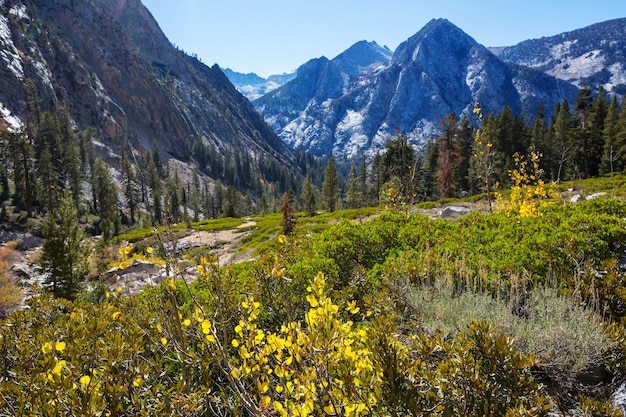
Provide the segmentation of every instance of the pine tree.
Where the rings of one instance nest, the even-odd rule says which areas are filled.
[[[312,182],[312,178],[310,172],[308,172],[305,178],[302,186],[301,199],[303,203],[303,208],[307,215],[311,217],[315,215],[316,201],[315,194],[315,190]],[[267,205],[267,201],[265,204]]]
[[[445,119],[441,121],[442,133],[436,140],[438,151],[437,165],[438,169],[437,180],[438,178],[437,190],[441,198],[446,198],[453,197],[455,189],[455,177],[454,173],[456,165],[460,159],[459,149],[461,148],[455,142],[458,129],[458,123],[455,114],[449,114]]]
[[[607,101],[605,92],[603,87],[600,87],[598,94],[592,105],[592,112],[590,118],[590,125],[589,164],[589,175],[594,177],[599,175],[604,151],[604,137],[603,133],[608,112],[609,105]]]
[[[107,241],[115,235],[119,229],[119,218],[116,211],[117,207],[117,193],[110,174],[108,165],[102,159],[97,158],[94,165],[94,170],[92,174],[92,185],[94,196],[95,211],[99,215],[100,219],[98,224],[104,240]]]
[[[62,297],[70,300],[75,298],[80,291],[87,270],[86,263],[86,253],[82,243],[83,236],[78,223],[78,214],[73,200],[66,192],[61,199],[57,213],[49,213],[43,229],[44,242],[41,252],[40,265],[47,275],[46,281],[47,289],[53,293],[55,297]]]
[[[40,101],[36,85],[32,79],[28,78],[25,82],[25,94],[27,107],[28,117],[28,121],[27,125],[36,127],[39,124],[41,111],[40,105]]]
[[[346,185],[344,200],[348,205],[348,207],[353,209],[362,207],[362,202],[363,196],[361,190],[361,185],[360,180],[357,174],[356,168],[354,164],[352,164],[349,173]]]
[[[488,209],[491,210],[491,194],[497,183],[497,179],[501,171],[501,163],[503,159],[498,151],[495,150],[493,141],[497,139],[497,125],[494,118],[490,116],[483,121],[481,127],[476,131],[473,146],[473,152],[471,160],[472,171],[478,182],[479,186],[479,190],[487,194],[487,199]],[[478,107],[473,111],[478,114],[482,121],[482,115]]]
[[[324,173],[324,177],[322,187],[322,200],[324,203],[326,208],[329,212],[333,212],[336,209],[339,198],[340,185],[339,182],[339,177],[334,157],[331,157],[328,161]]]
[[[620,112],[619,117],[616,123],[615,130],[615,144],[620,160],[619,162],[622,164],[623,168],[622,172],[626,171],[626,104]]]
[[[38,194],[40,199],[40,203],[46,208],[48,212],[52,212],[57,202],[58,188],[57,174],[53,162],[52,155],[47,147],[45,147],[37,160],[37,164],[36,169],[38,181],[42,192]]]
[[[514,141],[515,132],[514,119],[511,106],[504,106],[501,113],[497,116],[490,118],[490,122],[494,124],[491,136],[489,140],[492,145],[493,151],[501,155],[500,165],[501,169],[494,173],[499,183],[505,185],[509,185],[510,179],[508,173],[514,167],[513,154],[518,150]],[[524,148],[521,152],[525,152]]]
[[[457,162],[455,165],[455,181],[459,188],[463,192],[468,192],[473,195],[475,191],[475,186],[471,180],[470,171],[470,156],[472,152],[473,141],[474,137],[474,130],[468,117],[464,115],[459,125],[456,136],[458,148],[458,157]]]
[[[369,202],[368,177],[367,167],[366,162],[364,157],[360,163],[358,171],[359,183],[359,190],[361,194],[362,205],[366,206]]]
[[[378,205],[378,199],[381,188],[383,184],[382,161],[382,155],[378,151],[372,160],[370,175],[371,191],[371,202],[374,206]]]
[[[224,189],[222,185],[221,181],[217,180],[215,184],[213,193],[214,195],[214,199],[215,215],[212,217],[216,218],[220,216],[223,211],[224,193]]]
[[[69,186],[69,188],[77,210],[80,206],[81,190],[81,169],[80,152],[75,133],[72,127],[68,111],[64,107],[57,115],[57,133],[59,150],[61,157],[61,165],[57,166],[57,169],[60,174],[60,179],[63,190]]]
[[[382,161],[383,183],[387,182],[393,177],[397,177],[400,181],[402,189],[399,191],[406,196],[411,186],[410,182],[413,177],[415,162],[415,152],[413,148],[409,143],[405,135],[400,135],[395,139],[391,139],[386,142],[385,147],[385,152],[382,157]]]
[[[291,235],[293,232],[295,227],[296,219],[294,214],[295,210],[288,194],[289,193],[284,193],[282,198],[281,211],[283,215],[282,224],[283,228],[282,233],[286,235]]]
[[[607,109],[607,112],[604,123],[603,136],[603,154],[600,166],[600,175],[616,172],[621,172],[624,166],[623,161],[619,156],[619,151],[617,141],[617,125],[619,118],[619,104],[616,96],[613,96],[610,104]]]
[[[575,111],[576,111],[577,126],[570,131],[569,141],[570,147],[567,175],[570,179],[583,178],[589,178],[591,170],[591,122],[590,117],[592,110],[592,93],[589,88],[585,87],[579,91],[576,101]]]
[[[127,141],[120,148],[120,168],[124,190],[124,195],[126,199],[126,204],[129,210],[129,219],[130,225],[134,225],[136,221],[136,215],[138,211],[138,199],[135,181],[135,176],[133,170],[132,164],[131,164],[127,150]]]
[[[167,222],[171,224],[175,224],[179,222],[181,217],[180,207],[181,201],[179,194],[180,186],[177,173],[173,177],[171,176],[166,180],[165,185],[165,205],[167,216]]]
[[[27,217],[32,217],[33,209],[33,196],[31,184],[31,177],[33,170],[31,165],[34,152],[30,143],[21,132],[9,132],[7,131],[2,133],[5,142],[8,146],[8,152],[12,157],[12,162],[14,190],[14,204],[20,208],[27,210]]]
[[[236,188],[232,186],[228,186],[225,191],[223,197],[223,209],[225,217],[237,217],[237,210],[236,210],[239,200],[239,194],[236,189]]]
[[[437,149],[436,142],[432,139],[427,142],[424,152],[424,162],[422,167],[421,184],[420,186],[422,198],[427,199],[432,197],[434,193],[434,186],[436,178],[437,158]]]
[[[552,147],[551,152],[554,156],[556,173],[555,178],[557,183],[561,181],[563,174],[567,167],[567,162],[570,154],[572,153],[569,138],[572,127],[572,119],[567,100],[563,100],[560,106],[553,125]]]
[[[191,185],[190,196],[190,206],[193,213],[193,220],[196,222],[200,220],[201,206],[201,202],[200,179],[198,173],[194,169],[193,176],[193,181]]]

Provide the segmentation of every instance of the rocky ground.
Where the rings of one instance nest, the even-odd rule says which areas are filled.
[[[31,292],[31,288],[35,285],[41,287],[46,278],[37,267],[37,261],[43,240],[39,237],[16,231],[9,224],[2,224],[0,228],[0,248],[9,244],[16,252],[9,266],[9,271],[15,281],[23,290],[26,300]],[[250,253],[238,252],[237,248],[241,239],[251,233],[251,229],[256,225],[253,221],[248,221],[237,228],[217,231],[196,231],[176,241],[177,253],[181,254],[190,249],[201,247],[207,247],[212,254],[216,255],[220,266],[223,266],[245,261],[251,258]],[[121,286],[125,293],[135,294],[148,286],[156,285],[166,278],[165,269],[150,262],[136,261],[124,269],[114,268],[106,273],[106,282],[112,290]],[[180,276],[190,281],[194,280],[197,276],[197,269],[192,266],[182,271]]]

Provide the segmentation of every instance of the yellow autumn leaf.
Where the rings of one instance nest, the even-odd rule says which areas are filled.
[[[211,323],[210,321],[205,319],[202,323],[201,325],[203,334],[207,335],[208,333],[209,335],[211,327]]]
[[[79,382],[83,388],[85,388],[89,385],[91,381],[91,377],[87,375],[83,375],[79,380]]]
[[[119,311],[117,311],[112,314],[112,320],[114,320],[115,321],[120,319],[122,315],[123,314]]]
[[[306,300],[309,302],[310,306],[314,308],[318,306],[319,304],[315,296],[311,295],[307,295]]]
[[[64,366],[66,366],[67,362],[64,360],[60,360],[62,361],[57,362],[55,366],[52,371],[53,374],[60,375],[61,372]]]
[[[55,344],[55,350],[58,351],[63,351],[66,347],[66,343],[64,342],[59,342]]]
[[[347,306],[346,308],[351,314],[355,314],[359,312],[360,310],[360,308],[356,306],[356,302],[354,301],[350,301]]]
[[[42,347],[41,349],[44,354],[45,354],[49,353],[52,349],[52,345],[48,342],[46,342]]]

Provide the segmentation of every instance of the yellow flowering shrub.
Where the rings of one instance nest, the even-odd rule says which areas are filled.
[[[515,165],[515,169],[508,171],[513,184],[511,187],[510,197],[507,202],[500,198],[498,202],[501,208],[510,213],[515,213],[522,217],[538,216],[540,213],[539,209],[547,204],[551,200],[559,198],[553,186],[545,184],[542,178],[543,172],[539,165],[541,154],[533,150],[528,161],[524,156],[516,152],[513,156]]]

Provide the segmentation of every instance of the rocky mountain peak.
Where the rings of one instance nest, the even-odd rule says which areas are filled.
[[[392,52],[387,48],[379,46],[376,42],[370,42],[363,40],[354,44],[348,49],[332,59],[332,62],[340,68],[345,73],[352,76],[357,76],[373,66],[386,64],[392,58]]]
[[[405,66],[412,62],[424,63],[437,60],[437,55],[456,56],[464,56],[473,48],[479,46],[474,39],[446,19],[433,19],[428,23],[418,32],[399,45],[394,54],[392,60],[393,65]]]

